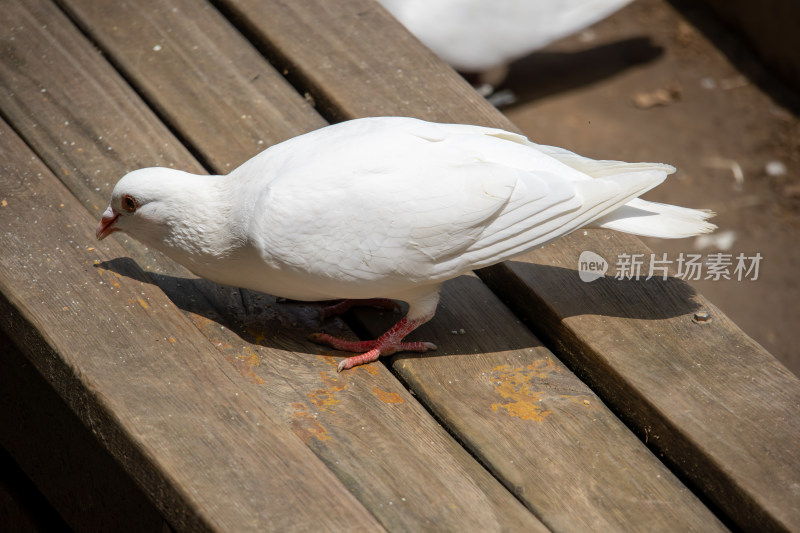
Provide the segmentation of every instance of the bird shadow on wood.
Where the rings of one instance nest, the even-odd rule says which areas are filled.
[[[325,348],[306,339],[310,333],[323,330],[319,319],[321,304],[314,302],[279,302],[274,296],[254,291],[221,285],[203,278],[181,277],[143,270],[135,260],[125,257],[99,263],[95,267],[114,272],[119,275],[156,285],[180,309],[189,315],[198,325],[208,321],[225,327],[246,342],[272,348],[312,354],[325,353]],[[327,332],[334,335],[354,338],[340,319],[332,319],[323,323]],[[200,327],[206,336],[214,340],[216,333],[207,327]]]
[[[660,273],[648,279],[649,262],[642,263],[641,274],[621,276],[606,274],[592,281],[582,281],[578,270],[513,260],[476,271],[477,275],[505,302],[517,300],[526,301],[531,308],[537,308],[539,315],[555,315],[562,319],[578,316],[592,315],[625,318],[637,320],[664,320],[692,313],[698,309],[697,292],[689,283],[670,274],[665,280]]]
[[[654,44],[649,37],[636,37],[596,46],[588,49],[572,52],[537,52],[516,61],[510,65],[510,71],[505,81],[498,89],[508,89],[515,95],[516,102],[508,106],[521,105],[553,95],[589,85],[614,76],[635,66],[653,61],[663,54],[663,48]]]
[[[635,329],[645,326],[643,321],[657,323],[683,317],[689,320],[700,307],[696,299],[697,293],[687,282],[673,277],[663,278],[618,279],[610,274],[588,283],[580,281],[578,270],[518,261],[511,261],[476,271],[477,276],[461,276],[447,282],[443,288],[441,302],[434,319],[409,335],[408,340],[431,341],[437,344],[439,351],[425,353],[421,357],[434,357],[438,354],[484,353],[535,348],[543,343],[550,348],[563,342],[558,336],[566,334],[565,321],[574,317],[591,316],[630,319],[630,323],[623,326]],[[359,319],[370,325],[368,332],[382,331],[393,325],[387,320],[360,312]],[[498,312],[498,303],[491,302],[496,296],[512,313]],[[414,354],[401,353],[393,357],[401,360],[420,356]],[[536,280],[535,292],[523,280]],[[522,322],[527,328],[521,328],[515,320]],[[363,331],[356,326],[356,331],[363,336]],[[487,286],[493,294],[488,295]]]
[[[433,320],[411,333],[407,339],[436,342],[440,350],[425,353],[422,358],[534,348],[542,344],[516,323],[516,318],[509,313],[505,324],[498,324],[497,316],[490,316],[497,305],[487,301],[486,285],[538,336],[551,341],[549,333],[559,329],[560,320],[575,316],[595,315],[643,320],[664,320],[694,312],[699,306],[694,300],[695,292],[687,283],[679,279],[621,280],[606,276],[590,283],[580,282],[577,270],[515,261],[515,269],[526,278],[538,280],[546,295],[553,294],[556,301],[548,302],[528,288],[504,263],[478,271],[478,277],[465,275],[446,282],[440,306]],[[143,271],[132,258],[118,258],[97,264],[96,267],[158,286],[175,305],[185,312],[202,317],[225,327],[247,342],[277,349],[312,354],[343,354],[312,343],[307,338],[311,332],[324,331],[336,336],[354,338],[352,331],[340,320],[334,318],[321,323],[319,315],[321,304],[314,302],[277,302],[275,296],[218,284],[201,278],[185,278]],[[363,338],[375,337],[393,325],[403,315],[384,310],[362,309],[344,314],[345,322]],[[419,357],[413,354],[397,354],[396,358]]]

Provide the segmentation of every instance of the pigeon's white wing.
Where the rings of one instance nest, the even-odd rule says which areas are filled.
[[[254,200],[250,234],[266,261],[279,270],[355,284],[380,281],[390,290],[392,284],[435,283],[472,269],[501,261],[562,236],[604,215],[631,198],[660,183],[666,175],[660,167],[594,179],[549,156],[521,136],[492,129],[470,126],[430,124],[410,119],[386,118],[351,121],[297,138],[261,155],[257,167],[275,177],[253,181],[253,192],[240,195]]]
[[[256,218],[259,227],[253,228],[262,240],[262,248],[285,267],[354,282],[396,278],[400,282],[436,281],[437,266],[456,259],[485,235],[486,228],[504,212],[519,182],[521,172],[489,163],[476,162],[447,168],[432,166],[415,172],[403,167],[395,171],[343,177],[329,171],[329,180],[312,188],[301,188],[281,179],[272,184],[262,212]],[[530,202],[538,202],[544,209],[556,199],[548,197],[552,192],[544,181],[533,179],[531,183]]]

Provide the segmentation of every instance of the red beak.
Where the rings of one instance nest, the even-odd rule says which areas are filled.
[[[104,213],[100,222],[96,230],[96,238],[100,241],[115,231],[120,229],[114,226],[119,216],[119,213],[117,213],[109,206]]]

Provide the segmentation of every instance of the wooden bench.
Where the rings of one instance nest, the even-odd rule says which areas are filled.
[[[196,172],[226,173],[266,147],[331,122],[364,116],[395,115],[516,129],[372,1],[136,0],[117,2],[27,0],[0,9],[3,60],[0,64],[0,293],[3,339],[0,441],[75,529],[258,530],[424,530],[513,531],[800,530],[800,381],[700,295],[679,279],[582,283],[575,272],[581,250],[650,254],[634,237],[602,231],[580,232],[526,256],[446,283],[437,317],[411,337],[435,340],[440,350],[424,355],[402,354],[337,375],[334,368],[342,355],[311,344],[306,335],[320,329],[347,336],[376,335],[393,319],[370,309],[321,325],[313,304],[277,303],[273,297],[200,281],[175,264],[119,234],[98,244],[93,231],[117,179],[132,169],[162,164]],[[693,321],[697,311],[710,311],[711,322]]]

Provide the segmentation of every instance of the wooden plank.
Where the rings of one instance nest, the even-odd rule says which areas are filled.
[[[617,281],[610,276],[601,282],[588,284],[579,280],[576,272],[562,266],[577,261],[582,250],[595,250],[612,259],[622,253],[647,253],[638,240],[626,235],[602,233],[604,248],[598,249],[596,231],[585,235],[576,235],[550,250],[550,254],[533,253],[481,272],[481,277],[549,344],[559,346],[559,355],[607,401],[650,446],[733,518],[741,527],[762,530],[794,530],[799,523],[796,489],[800,476],[795,445],[800,434],[800,383],[794,375],[746,335],[718,309],[681,280]],[[712,322],[699,324],[692,320],[696,310],[710,311]],[[580,290],[581,299],[569,298]],[[649,260],[643,264],[643,272],[649,268]]]
[[[100,2],[66,0],[60,3],[88,35],[110,49],[122,52],[110,55],[110,59],[145,100],[149,102],[166,123],[179,130],[180,136],[198,157],[217,172],[226,173],[266,147],[287,139],[287,132],[320,128],[326,124],[305,98],[297,93],[275,69],[270,66],[253,46],[240,34],[209,3],[186,0],[125,2],[112,5]],[[228,141],[233,136],[244,141],[233,145]]]
[[[542,429],[525,418],[508,422],[503,410],[484,412],[487,406],[503,404],[502,392],[487,386],[486,372],[471,374],[453,370],[453,375],[461,376],[459,393],[439,395],[448,399],[445,406],[436,406],[439,415],[463,402],[469,405],[477,391],[486,399],[474,408],[462,410],[464,428],[459,428],[459,438],[483,443],[488,449],[471,446],[472,451],[500,477],[513,492],[551,526],[566,529],[577,527],[639,527],[653,530],[668,524],[683,524],[688,528],[714,529],[719,526],[714,517],[658,462],[641,445],[583,385],[559,365],[557,371],[565,374],[564,385],[552,389],[549,398],[559,404],[552,419],[559,421],[546,438],[541,437]],[[148,63],[136,62],[128,50],[136,43],[121,41],[103,30],[146,10],[145,6],[132,4],[124,10],[105,8],[101,17],[80,0],[69,0],[73,14],[83,20],[82,25],[92,28],[105,50],[117,63],[136,65],[135,75],[166,87],[166,79],[159,79],[158,72],[146,69]],[[527,366],[541,365],[548,352],[540,347],[541,352],[533,356],[522,350],[484,359],[482,367],[485,371],[511,364],[507,373],[497,369],[503,379],[512,379],[517,364],[522,364],[521,375],[531,374]],[[247,329],[262,323],[270,324],[272,299],[249,300],[248,313],[230,313],[224,323],[247,337]],[[384,390],[374,377],[361,381],[343,375],[325,378],[324,391],[362,387],[353,400],[374,397],[369,388]],[[492,313],[509,320],[504,328],[528,345],[537,346],[538,342],[504,312],[500,303],[483,289],[482,298],[492,302]],[[600,414],[587,418],[584,404],[563,403],[561,396],[577,389],[588,394]],[[166,90],[156,95],[158,108],[166,110],[179,105],[180,93]],[[288,337],[278,327],[249,334],[250,340]],[[307,430],[327,436],[326,408],[316,414],[319,425]],[[247,144],[247,137],[232,132],[227,141],[229,147]],[[494,350],[472,331],[463,341]],[[539,438],[540,448],[518,449],[517,442]],[[347,425],[357,427],[374,408],[370,407]],[[205,117],[202,106],[194,111],[205,124],[214,124],[214,116]],[[288,395],[278,381],[269,387],[272,395]],[[326,453],[318,438],[309,435],[309,440],[320,453]],[[188,65],[161,67],[162,72],[187,70]],[[298,413],[311,413],[308,401],[299,403]],[[552,469],[552,464],[573,464],[567,472]],[[180,131],[192,127],[189,122],[175,121],[174,126]],[[292,321],[314,325],[307,316],[297,315]],[[587,450],[587,431],[599,437]],[[607,480],[606,485],[593,482],[599,471]],[[208,151],[219,149],[211,143],[197,145]],[[445,294],[445,305],[449,305],[457,291]],[[652,512],[652,501],[660,501],[661,512]],[[440,324],[455,324],[458,318],[436,320]],[[486,442],[485,435],[500,435],[496,442]],[[547,494],[537,488],[542,485],[553,487]],[[385,444],[399,455],[398,444]],[[302,339],[296,338],[292,350],[302,345]],[[261,368],[253,370],[253,375],[262,378]],[[462,308],[474,304],[474,299],[460,304]],[[610,432],[600,439],[600,427]],[[210,152],[209,159],[218,159],[221,155]],[[168,291],[171,283],[158,283]],[[572,426],[569,421],[577,417],[580,422]],[[616,451],[611,455],[605,454],[606,447]],[[369,497],[368,493],[358,493],[361,499]],[[533,475],[541,469],[547,476]],[[251,107],[255,113],[261,106],[257,104]],[[332,455],[329,466],[336,468]],[[557,450],[549,455],[543,449]],[[179,23],[173,19],[166,27]],[[373,439],[383,439],[382,432]],[[603,423],[595,423],[598,415]],[[369,427],[378,422],[370,420]]]
[[[54,508],[53,515],[66,520],[57,528],[43,524],[25,529],[6,521],[9,517],[0,510],[0,523],[9,531],[23,531],[67,530],[66,522],[76,531],[162,531],[166,522],[159,512],[108,452],[104,449],[41,375],[4,333],[0,331],[0,402],[4,406],[0,412],[0,445],[8,452]],[[5,462],[1,462],[0,470],[6,468]],[[39,508],[32,508],[37,515]],[[48,453],[40,453],[45,447]]]
[[[311,96],[320,112],[332,122],[364,116],[414,116],[434,121],[468,122],[478,124],[490,123],[497,115],[495,110],[447,65],[422,45],[373,0],[349,0],[343,4],[312,0],[280,0],[269,2],[254,0],[216,0],[215,4],[252,38],[269,59],[297,87]],[[467,114],[459,115],[451,112],[453,107],[472,110]]]
[[[124,242],[131,256],[152,271],[149,278],[191,317],[197,327],[217,346],[229,367],[248,380],[247,391],[269,407],[326,462],[381,522],[392,529],[420,530],[440,521],[460,529],[477,525],[488,530],[507,529],[542,530],[541,524],[446,432],[384,367],[372,367],[359,374],[336,376],[334,358],[320,354],[320,348],[305,340],[310,330],[319,328],[317,309],[309,306],[277,305],[272,297],[233,290],[191,278],[186,272]],[[56,53],[83,58],[88,46],[47,3],[26,5],[38,28],[46,24],[51,43],[32,33],[26,46],[27,56],[17,63],[15,75],[7,75],[3,81],[13,86],[12,81],[54,77],[58,72],[40,63],[38,58]],[[51,166],[58,168],[62,155],[39,139],[54,136],[61,143],[83,145],[82,130],[62,129],[59,111],[75,104],[64,94],[50,101],[36,130],[28,127],[23,116],[14,123]],[[118,93],[104,91],[105,80],[114,74],[98,63],[85,67],[95,75],[91,98],[97,107],[113,108]],[[143,274],[134,262],[118,258],[101,264],[103,274],[117,281],[115,274],[142,279]],[[32,108],[36,93],[14,86],[13,96],[2,102],[3,108]],[[134,134],[116,140],[114,151],[121,153],[146,153],[147,146]],[[104,175],[126,170],[115,159],[90,161]],[[156,121],[134,94],[131,104],[145,122]],[[159,105],[166,106],[180,94],[163,90]],[[114,126],[99,115],[92,128],[101,131]],[[196,165],[186,153],[176,155],[175,165]],[[175,142],[167,132],[152,140],[159,146]],[[92,203],[102,202],[101,192],[89,189]],[[67,71],[72,81],[80,86],[80,72]],[[296,126],[274,123],[273,128],[288,128]],[[76,167],[85,168],[77,156]],[[63,180],[69,184],[73,178],[64,175]],[[222,326],[230,324],[234,331]]]
[[[109,279],[91,265],[94,260],[109,260],[126,252],[115,242],[95,243],[93,231],[94,220],[4,122],[0,126],[0,144],[5,155],[0,165],[0,186],[3,191],[2,218],[6,230],[0,236],[0,284],[3,327],[77,415],[147,493],[171,524],[183,530],[354,529],[373,531],[381,526],[323,464],[312,454],[266,405],[247,391],[247,383],[181,313],[176,313],[163,292],[139,280]]]
[[[436,339],[438,351],[424,355],[400,354],[393,357],[393,367],[426,406],[500,479],[554,531],[595,530],[624,531],[727,530],[701,502],[638,440],[595,394],[529,332],[483,283],[474,276],[463,276],[446,284],[436,319],[412,334],[416,340]],[[386,330],[389,324],[361,311],[359,317],[373,335]]]
[[[745,528],[800,529],[800,507],[795,504],[800,471],[793,445],[800,434],[797,398],[800,384],[768,353],[715,310],[719,323],[728,324],[725,346],[700,342],[697,329],[668,330],[677,335],[662,336],[656,345],[645,335],[648,349],[636,354],[635,366],[657,379],[660,386],[650,391],[626,372],[632,349],[643,340],[641,330],[628,327],[624,312],[631,309],[651,309],[657,320],[684,319],[686,310],[706,304],[694,302],[672,283],[661,301],[646,298],[648,290],[621,291],[617,284],[603,290],[613,306],[604,306],[601,314],[582,313],[568,321],[564,320],[587,295],[588,285],[574,282],[577,259],[583,249],[606,251],[609,239],[623,239],[626,254],[650,252],[637,238],[593,231],[585,241],[573,236],[525,257],[524,262],[536,261],[554,268],[536,269],[536,275],[494,288],[506,299],[522,293],[536,299],[538,314],[530,320],[550,325],[559,324],[558,334],[546,337],[549,347],[580,371],[584,354],[592,353],[598,362],[592,370],[607,369],[591,382],[614,409],[625,414],[628,424],[643,438],[646,428],[670,428],[669,437],[661,431],[658,439],[647,439],[649,445],[735,522]],[[480,99],[453,72],[443,66],[370,0],[352,0],[337,3],[335,8],[318,0],[264,3],[253,0],[219,0],[225,11],[263,47],[300,87],[314,96],[322,115],[342,119],[373,115],[407,115],[431,120],[480,124],[515,130],[512,123]],[[746,398],[740,394],[741,382],[748,374],[739,373],[739,361],[746,360],[748,369],[760,368]],[[685,411],[675,412],[672,391],[684,390],[687,375],[698,389],[685,396]],[[708,351],[708,358],[730,363],[697,368],[693,347]],[[616,343],[601,342],[598,334],[610,328],[617,332]],[[681,371],[660,375],[665,361]],[[325,21],[326,32],[312,31],[322,17]],[[508,270],[500,266],[494,279],[502,278]],[[573,283],[563,283],[564,273],[573,275]],[[676,301],[681,303],[679,317],[674,313]],[[707,386],[716,396],[701,393]],[[619,398],[637,402],[631,406]],[[734,412],[738,423],[730,424]],[[727,348],[736,348],[736,357]]]

